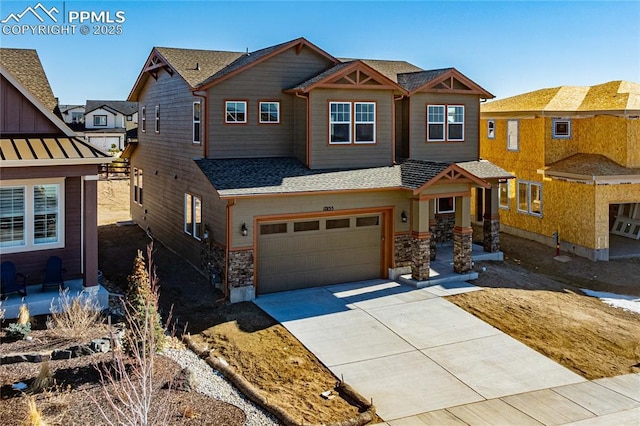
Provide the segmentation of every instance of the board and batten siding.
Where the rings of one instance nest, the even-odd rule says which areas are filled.
[[[409,231],[408,224],[401,221],[401,212],[405,211],[408,215],[410,210],[409,192],[400,190],[386,190],[357,193],[319,194],[312,194],[247,198],[237,198],[232,210],[231,249],[252,246],[254,239],[254,218],[259,216],[292,215],[310,213],[326,214],[325,208],[332,209],[330,214],[337,216],[343,215],[346,210],[391,207],[395,207],[394,220],[394,226],[395,232],[405,232]],[[248,236],[242,236],[240,230],[242,222],[246,224],[248,231]],[[346,213],[346,215],[353,215],[353,213]]]
[[[6,79],[2,75],[0,87],[1,98],[0,119],[0,133],[5,134],[61,134],[61,131],[18,90]]]
[[[295,96],[281,92],[307,80],[331,66],[331,62],[326,58],[306,47],[298,53],[294,47],[262,62],[208,89],[209,109],[208,121],[209,131],[209,158],[242,158],[294,156],[294,138],[299,145],[298,139],[302,134],[298,121],[306,119],[300,116],[300,108]],[[225,101],[247,101],[247,123],[225,123]],[[276,124],[259,124],[259,101],[280,101],[280,122]]]
[[[193,160],[203,156],[203,145],[192,143],[192,122],[193,102],[202,99],[192,95],[189,86],[176,73],[172,76],[163,70],[158,72],[158,80],[148,79],[138,98],[139,110],[146,105],[146,133],[139,130],[138,137],[139,143],[131,158],[132,171],[135,167],[143,170],[143,206],[137,205],[131,197],[131,210],[132,218],[142,229],[148,229],[154,237],[178,253],[194,265],[200,267],[201,242],[184,232],[184,194],[188,192],[201,198],[202,204],[203,223],[215,231],[210,235],[217,243],[224,244],[226,235],[224,231],[225,211],[220,205],[227,206],[217,198],[217,193]],[[160,132],[155,134],[154,127],[155,105],[160,105]],[[134,186],[132,173],[131,190]]]
[[[479,142],[478,138],[479,118],[479,95],[446,94],[436,93],[416,93],[409,98],[410,154],[411,158],[426,161],[451,162],[473,161],[479,159]],[[427,142],[427,105],[464,105],[465,111],[464,142]]]
[[[315,169],[348,167],[353,168],[373,167],[393,165],[393,116],[392,112],[393,94],[391,90],[354,90],[332,89],[315,89],[310,94],[311,122],[311,145],[310,168]],[[343,102],[359,101],[376,103],[376,144],[329,144],[329,103],[333,101]]]

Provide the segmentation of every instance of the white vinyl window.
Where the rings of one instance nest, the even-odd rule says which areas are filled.
[[[452,141],[464,141],[464,106],[451,105],[447,107],[447,140]]]
[[[140,114],[141,118],[141,130],[142,132],[146,132],[146,107],[142,105]]]
[[[542,216],[542,184],[533,182],[518,181],[517,186],[517,212],[529,214],[540,217]]]
[[[571,121],[564,119],[554,119],[552,122],[552,129],[553,133],[552,137],[555,139],[571,139]]]
[[[505,181],[507,182],[499,183],[499,207],[503,209],[509,209],[509,197],[510,181]]]
[[[225,123],[247,123],[247,101],[225,101]]]
[[[155,133],[159,133],[160,131],[160,109],[159,105],[156,105],[155,108]]]
[[[133,171],[133,198],[135,203],[141,205],[143,204],[143,173],[142,169],[134,168]]]
[[[516,120],[507,120],[507,149],[510,151],[519,151],[519,122]]]
[[[445,141],[445,105],[428,105],[427,110],[427,141]]]
[[[374,102],[355,102],[354,106],[355,110],[355,115],[354,119],[355,125],[355,143],[375,143],[376,123],[376,113],[375,108],[376,106]]]
[[[495,120],[488,120],[487,123],[487,138],[490,139],[495,139]]]
[[[280,103],[276,101],[270,101],[268,102],[259,102],[260,116],[259,122],[263,124],[267,124],[271,123],[275,124],[280,122]]]
[[[437,212],[440,213],[454,213],[455,211],[455,197],[448,197],[444,198],[438,198],[437,201]]]
[[[105,115],[94,115],[94,118],[93,122],[94,126],[107,126],[107,116]]]
[[[187,234],[200,241],[202,237],[202,202],[200,197],[185,192],[184,203],[184,232]]]
[[[201,102],[194,102],[193,105],[193,143],[199,144],[201,140]]]
[[[2,253],[11,253],[64,247],[63,231],[64,227],[64,199],[61,179],[54,179],[59,183],[29,183],[10,185],[0,187],[0,248]]]
[[[330,112],[329,116],[330,134],[330,144],[347,144],[351,143],[351,102],[330,102]]]

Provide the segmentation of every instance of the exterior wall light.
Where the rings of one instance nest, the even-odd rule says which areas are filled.
[[[402,210],[401,215],[401,220],[404,224],[405,223],[408,221],[408,218],[404,210],[403,212]]]
[[[242,236],[246,236],[248,235],[248,231],[247,227],[245,223],[243,223],[241,227],[241,232]]]

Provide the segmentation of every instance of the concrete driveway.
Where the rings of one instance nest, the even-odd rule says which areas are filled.
[[[509,396],[585,382],[586,380],[440,297],[480,289],[466,283],[455,283],[447,287],[439,286],[417,289],[386,280],[368,281],[259,296],[254,302],[281,323],[335,374],[368,398],[372,398],[380,416],[387,421],[406,418],[441,409],[486,401]]]

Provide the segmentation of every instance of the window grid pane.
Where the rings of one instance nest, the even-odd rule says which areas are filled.
[[[445,139],[444,130],[445,114],[445,110],[444,106],[440,105],[429,105],[427,108],[427,118],[428,124],[427,129],[428,133],[427,138],[428,140],[437,141],[442,141]]]
[[[58,191],[59,185],[38,185],[34,187],[34,244],[40,244],[53,243],[58,241],[58,219],[59,215],[58,208]]]
[[[279,123],[279,102],[260,102],[260,123]]]
[[[225,105],[226,111],[226,122],[231,123],[246,123],[246,101],[227,101]]]
[[[330,105],[330,143],[351,143],[351,103],[344,103],[332,102]]]
[[[202,203],[200,198],[196,196],[193,196],[193,200],[194,204],[193,206],[194,216],[193,220],[194,222],[193,234],[194,238],[200,240],[202,233]]]
[[[355,103],[355,142],[360,143],[375,143],[375,103]]]
[[[185,210],[184,215],[184,230],[188,235],[192,235],[193,224],[192,217],[192,196],[189,194],[185,194],[185,199],[184,206]]]
[[[200,124],[201,106],[200,102],[194,102],[193,105],[193,142],[196,143],[200,142]]]
[[[448,132],[447,139],[459,141],[464,139],[464,106],[448,106]]]
[[[0,188],[0,247],[7,247],[22,246],[26,244],[25,237],[25,189],[24,187]]]

